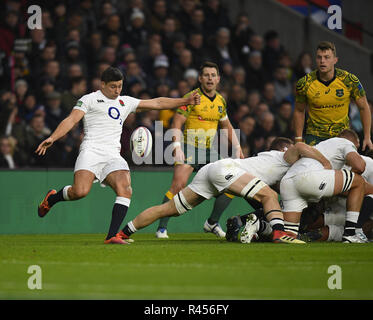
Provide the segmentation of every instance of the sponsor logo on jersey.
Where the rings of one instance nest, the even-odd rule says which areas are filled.
[[[223,106],[218,106],[218,112],[221,113],[223,112]]]
[[[76,104],[76,106],[81,107],[83,103],[80,99]]]
[[[225,178],[228,182],[233,176],[232,174],[229,174],[225,176]]]
[[[325,182],[322,182],[319,187],[319,190],[323,190],[325,188],[326,184]]]
[[[329,87],[327,91],[325,91],[325,94],[328,94],[330,92],[330,88]]]
[[[100,99],[97,99],[97,103],[104,103],[104,100]]]
[[[337,97],[341,97],[345,94],[344,93],[343,89],[336,89],[336,95]]]

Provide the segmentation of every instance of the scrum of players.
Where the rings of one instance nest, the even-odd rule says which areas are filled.
[[[372,233],[373,224],[373,151],[369,151],[366,156],[358,154],[359,138],[353,130],[344,130],[338,137],[325,140],[314,146],[330,161],[333,170],[324,169],[315,160],[303,158],[293,164],[283,176],[278,186],[281,197],[282,207],[284,218],[285,230],[305,242],[322,241],[332,241],[348,243],[367,243],[371,241],[366,237]],[[226,237],[228,241],[239,241],[243,243],[248,243],[258,241],[267,241],[272,231],[263,214],[263,209],[259,206],[254,206],[257,210],[246,215],[230,217],[227,221],[227,233]],[[257,157],[262,157],[261,153]]]

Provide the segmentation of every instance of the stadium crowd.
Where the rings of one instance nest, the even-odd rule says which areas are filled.
[[[32,1],[42,7],[42,29],[29,29],[26,22],[28,1],[18,0],[8,0],[1,3],[0,54],[0,167],[11,169],[25,167],[73,167],[83,135],[81,123],[51,147],[55,150],[40,158],[34,152],[39,143],[45,139],[69,113],[79,98],[85,94],[100,89],[100,74],[109,66],[119,67],[125,75],[124,94],[143,99],[159,96],[180,97],[198,85],[198,67],[205,61],[212,61],[218,64],[221,74],[221,81],[217,91],[226,99],[229,118],[235,128],[240,129],[242,150],[246,157],[267,149],[276,136],[294,137],[291,122],[294,105],[295,82],[313,69],[312,53],[301,52],[295,62],[281,43],[281,36],[274,29],[259,35],[245,13],[240,14],[235,21],[231,21],[228,9],[218,0],[162,0],[100,1],[96,0]],[[169,128],[174,111],[164,110],[130,115],[124,124],[122,137],[123,155],[129,148],[129,138],[132,131],[141,124],[154,133],[154,120],[161,120],[165,129]],[[351,125],[356,131],[362,132],[358,109],[350,106]]]

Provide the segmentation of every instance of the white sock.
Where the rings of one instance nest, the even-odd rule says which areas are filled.
[[[328,225],[329,230],[329,234],[327,242],[328,241],[332,241],[341,242],[344,230],[343,231],[343,226],[337,225]]]
[[[346,214],[346,221],[348,221],[356,224],[358,220],[359,214],[359,212],[349,211],[347,211]]]
[[[132,221],[129,221],[131,222],[127,222],[129,223],[127,224],[129,229],[134,233],[138,230],[134,227],[134,226]]]
[[[115,202],[116,203],[123,205],[127,207],[131,206],[130,205],[131,200],[128,198],[117,196]]]
[[[295,234],[295,235],[299,235],[298,234],[300,223],[298,223],[290,222],[285,220],[284,223],[284,228],[286,232],[291,232]]]
[[[68,190],[71,186],[72,185],[68,185],[64,187],[63,190],[63,197],[65,201],[69,201],[70,199],[68,195]]]

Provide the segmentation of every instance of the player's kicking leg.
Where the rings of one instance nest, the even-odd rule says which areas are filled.
[[[121,232],[117,233],[127,213],[131,200],[132,193],[130,173],[129,170],[118,170],[112,172],[106,177],[105,182],[108,185],[113,189],[117,196],[112,210],[112,217],[108,233],[104,242],[106,244],[127,244],[134,241]]]
[[[57,192],[53,189],[48,191],[45,197],[42,202],[38,206],[38,213],[39,217],[43,217],[49,212],[53,205],[61,201],[71,201],[80,199],[86,196],[89,192],[91,188],[95,176],[92,172],[85,170],[80,170],[75,172],[74,177],[74,182],[72,186],[69,185],[64,187],[59,191]]]

